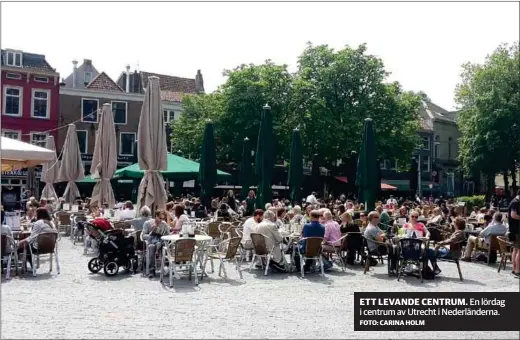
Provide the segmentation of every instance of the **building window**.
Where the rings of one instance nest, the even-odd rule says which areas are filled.
[[[434,150],[434,158],[439,158],[439,153],[440,137],[438,136],[435,137]]]
[[[82,115],[81,122],[97,123],[98,121],[98,109],[99,103],[98,99],[88,99],[82,98]]]
[[[48,134],[44,133],[31,132],[31,144],[35,145],[46,148],[46,143],[47,135]]]
[[[86,130],[76,130],[79,145],[80,153],[82,154],[86,154],[88,150],[88,134]]]
[[[136,133],[130,132],[122,132],[120,133],[119,144],[119,154],[122,156],[133,156],[134,154],[134,148],[136,137]]]
[[[425,136],[421,138],[423,138],[423,146],[422,144],[423,150],[430,150],[430,138],[429,136]]]
[[[173,110],[164,110],[163,113],[164,123],[169,123],[174,120],[175,120],[175,111]]]
[[[7,73],[6,76],[6,78],[11,79],[17,80],[21,80],[22,79],[22,75],[17,73]]]
[[[49,102],[50,92],[47,90],[36,90],[36,89],[32,91],[32,117],[39,118],[49,118]]]
[[[380,169],[382,170],[386,170],[386,160],[380,160]]]
[[[7,51],[7,56],[6,65],[9,66],[22,67],[22,54],[21,52]]]
[[[43,83],[47,83],[49,82],[49,78],[48,77],[36,76],[34,77],[34,81]]]
[[[430,172],[430,157],[428,156],[421,156],[422,167],[422,172]]]
[[[126,124],[127,122],[127,102],[121,101],[112,101],[112,108],[114,119],[114,123],[117,124]]]
[[[22,88],[18,87],[4,86],[4,114],[14,116],[22,116]]]
[[[92,73],[90,72],[84,72],[84,84],[86,85],[90,83],[92,79]]]
[[[394,159],[393,159],[386,161],[389,163],[389,167],[387,167],[391,170],[397,170],[397,161]]]
[[[448,142],[448,159],[451,159],[452,157],[452,137],[449,137]]]
[[[2,135],[5,137],[17,140],[20,140],[21,135],[20,131],[8,130],[2,130]]]

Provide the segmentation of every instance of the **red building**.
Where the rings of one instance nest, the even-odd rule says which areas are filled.
[[[59,108],[59,73],[49,65],[44,55],[34,54],[16,50],[1,50],[1,82],[2,86],[1,109],[2,113],[1,122],[1,129],[2,135],[44,146],[48,135],[57,136],[57,131],[45,132],[58,128]]]
[[[0,105],[1,111],[1,132],[3,136],[28,142],[45,147],[47,136],[53,135],[56,139],[59,115],[59,73],[49,65],[44,55],[29,53],[17,50],[1,50],[1,88],[2,92]],[[27,188],[27,170],[21,170],[10,172],[2,173],[2,200],[5,207],[10,201],[19,200],[20,194],[23,188]],[[38,190],[38,180],[34,189]],[[38,179],[39,174],[37,169],[36,175]]]

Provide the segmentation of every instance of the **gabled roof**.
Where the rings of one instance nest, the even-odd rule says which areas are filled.
[[[421,118],[428,120],[436,120],[449,122],[456,123],[457,112],[451,112],[431,102],[423,100],[420,111]]]
[[[102,72],[92,80],[86,87],[88,89],[101,91],[118,92],[124,92],[124,90],[115,83],[105,72]]]
[[[159,77],[160,81],[160,89],[164,91],[178,92],[183,93],[197,93],[195,79],[175,77],[173,76],[163,75],[149,72],[141,71],[141,75],[142,85],[143,89],[147,87],[148,83],[148,77],[153,76]]]
[[[22,55],[22,69],[29,71],[34,70],[32,71],[37,71],[49,73],[57,73],[55,69],[54,70],[46,60],[45,55],[31,53],[20,51]],[[1,49],[1,65],[6,67],[7,50]]]
[[[82,81],[84,78],[86,72],[90,73],[93,78],[97,77],[99,74],[98,70],[92,65],[92,60],[88,59],[84,59],[82,64],[76,69],[76,75],[77,77],[75,87],[73,83],[74,77],[72,71],[65,79],[65,88],[86,88],[87,84]],[[91,80],[92,82],[92,77]]]

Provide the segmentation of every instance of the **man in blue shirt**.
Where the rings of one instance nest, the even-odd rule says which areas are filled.
[[[323,238],[325,234],[325,228],[319,221],[320,215],[320,211],[314,210],[310,212],[311,221],[303,226],[302,233],[302,238],[315,237],[319,237]],[[299,246],[300,254],[304,254],[306,247],[306,240],[301,240]],[[312,264],[312,259],[305,262],[304,271],[309,271],[310,267]],[[332,266],[328,261],[324,260],[324,270],[329,270]]]

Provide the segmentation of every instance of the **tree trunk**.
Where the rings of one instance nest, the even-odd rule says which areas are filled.
[[[486,178],[487,186],[486,194],[485,199],[487,203],[490,203],[491,202],[491,198],[493,194],[494,190],[494,186],[495,174],[487,174]]]
[[[511,169],[510,169],[512,177],[512,182],[513,196],[515,195],[518,190],[517,175],[516,167],[516,163],[517,162],[513,161]]]
[[[510,195],[509,184],[509,178],[508,176],[509,174],[507,170],[504,170],[502,176],[503,174],[504,186],[504,193],[506,198],[509,199]]]

